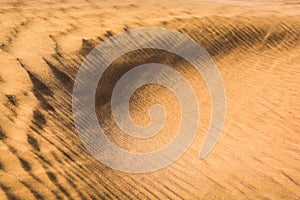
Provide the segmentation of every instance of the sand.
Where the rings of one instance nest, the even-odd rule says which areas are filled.
[[[0,199],[168,199],[299,199],[300,195],[300,92],[300,4],[298,0],[266,1],[186,1],[128,0],[122,1],[72,0],[14,1],[2,0],[0,4],[0,111]],[[157,59],[173,66],[185,75],[195,89],[199,102],[201,118],[197,135],[191,147],[180,159],[170,166],[155,172],[140,174],[133,174],[117,171],[105,166],[89,154],[79,138],[73,122],[72,107],[72,90],[77,71],[86,56],[97,44],[113,35],[138,27],[162,27],[179,31],[190,36],[202,45],[209,53],[217,65],[223,79],[226,92],[226,118],[221,137],[214,150],[204,159],[199,159],[199,151],[208,127],[211,111],[209,94],[201,76],[197,75],[193,69],[180,59],[161,53],[159,57],[150,57],[158,53],[154,51],[125,56],[114,62],[111,72],[115,75],[107,77],[113,82],[127,69],[141,60]],[[109,99],[112,87],[110,84],[99,85],[96,105],[99,121],[103,126],[108,137],[122,148],[136,152],[147,152],[162,147],[174,137],[174,132],[180,125],[180,111],[174,95],[164,88],[156,86],[147,86],[140,89],[132,98],[131,105],[132,116],[136,123],[143,125],[149,123],[148,108],[156,102],[164,105],[169,116],[165,127],[158,135],[147,140],[135,139],[124,134],[116,126],[111,117]]]

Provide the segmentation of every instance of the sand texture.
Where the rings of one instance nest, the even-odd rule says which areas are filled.
[[[190,1],[126,0],[122,1],[94,0],[43,0],[39,1],[23,0],[1,0],[0,5],[0,186],[0,199],[300,199],[300,26],[300,4],[298,0],[262,1]],[[167,89],[159,86],[149,85],[141,88],[133,95],[130,108],[133,120],[138,124],[143,125],[149,123],[148,111],[150,106],[157,102],[164,105],[168,115],[166,124],[162,131],[154,137],[146,140],[136,139],[124,134],[114,123],[110,109],[110,95],[114,84],[125,71],[142,62],[153,61],[167,64],[175,68],[184,75],[195,89],[200,109],[200,125],[195,140],[187,152],[171,166],[152,173],[132,174],[114,170],[102,164],[89,154],[79,138],[73,122],[72,107],[72,90],[77,71],[86,56],[98,44],[116,34],[139,27],[163,27],[189,35],[207,50],[217,65],[223,80],[226,93],[226,118],[221,137],[214,150],[204,159],[199,159],[199,151],[209,125],[211,111],[209,94],[203,80],[188,63],[172,54],[150,49],[122,56],[113,63],[96,94],[96,103],[97,115],[109,139],[124,149],[139,152],[153,151],[169,142],[180,125],[180,115],[179,106],[174,95]]]

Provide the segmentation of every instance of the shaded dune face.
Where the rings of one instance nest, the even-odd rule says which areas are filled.
[[[249,5],[245,8],[241,6],[217,3],[199,3],[191,2],[191,7],[197,5],[207,11],[200,15],[199,11],[179,2],[169,3],[168,12],[164,12],[166,2],[160,5],[155,2],[135,5],[131,2],[116,3],[100,2],[78,2],[53,3],[49,2],[31,3],[22,2],[6,4],[0,12],[5,20],[1,20],[0,80],[1,101],[0,132],[0,199],[63,199],[67,198],[98,199],[143,199],[147,198],[196,199],[202,198],[215,199],[247,198],[264,199],[297,199],[300,195],[299,112],[300,38],[300,21],[296,11],[284,6],[276,13],[273,8]],[[211,102],[205,83],[190,64],[182,58],[169,52],[152,49],[134,51],[120,57],[113,62],[99,81],[96,97],[97,117],[109,139],[124,149],[136,152],[155,151],[171,141],[180,125],[180,107],[174,94],[166,88],[156,85],[146,85],[135,92],[130,101],[131,116],[136,124],[143,125],[150,123],[148,112],[151,105],[158,103],[165,107],[168,117],[164,128],[156,136],[146,140],[133,138],[123,133],[116,125],[111,114],[110,98],[114,86],[119,78],[130,69],[143,63],[154,62],[165,64],[179,71],[189,82],[194,89],[197,96],[200,110],[200,125],[195,139],[189,150],[171,166],[155,172],[142,174],[129,174],[113,170],[100,163],[87,152],[79,138],[73,123],[72,108],[72,90],[77,71],[84,59],[93,48],[102,41],[121,31],[144,26],[163,27],[179,31],[188,35],[201,44],[210,54],[218,66],[224,82],[227,106],[225,124],[221,138],[212,153],[205,159],[199,159],[199,151],[208,127],[211,113]],[[140,14],[155,7],[158,15],[144,14]],[[127,18],[126,22],[119,18]]]

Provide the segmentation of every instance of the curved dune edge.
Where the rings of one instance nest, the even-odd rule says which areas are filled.
[[[244,198],[267,199],[298,199],[300,192],[299,118],[300,48],[299,44],[300,34],[299,5],[292,1],[277,3],[266,1],[262,3],[245,4],[241,1],[232,1],[226,4],[219,2],[212,3],[191,1],[188,5],[180,1],[163,3],[154,1],[134,3],[130,1],[114,2],[99,1],[29,2],[1,3],[0,97],[1,101],[0,132],[0,199],[13,199],[112,198],[116,199],[149,198],[195,199],[199,198],[218,199]],[[72,121],[71,104],[73,81],[83,59],[94,46],[113,35],[125,30],[144,26],[163,27],[176,30],[189,35],[205,47],[212,56],[218,66],[223,79],[227,95],[227,116],[221,139],[212,153],[204,160],[199,159],[198,154],[209,120],[209,97],[203,81],[190,70],[182,71],[190,80],[196,89],[201,111],[201,120],[198,135],[189,151],[172,166],[153,173],[134,175],[111,170],[92,158],[80,142]],[[165,105],[173,116],[158,141],[145,141],[140,147],[141,141],[133,141],[121,133],[118,129],[110,128],[111,119],[105,115],[102,122],[109,132],[108,136],[120,146],[135,151],[145,151],[162,145],[170,139],[171,134],[163,135],[178,126],[178,111],[171,95],[162,88],[144,88],[140,90],[133,99],[132,111],[134,119],[139,123],[147,123],[146,112],[153,99]],[[125,66],[130,57],[123,57],[115,65]],[[106,112],[108,103],[104,102],[98,109]],[[152,94],[146,102],[139,99]],[[178,61],[178,69],[186,63]]]

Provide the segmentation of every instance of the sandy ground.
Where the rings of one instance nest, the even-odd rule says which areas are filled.
[[[0,5],[0,110],[0,199],[166,199],[300,199],[300,193],[300,54],[300,5],[299,1],[219,1],[160,1],[156,0],[142,1],[99,1],[95,0],[27,1],[1,0]],[[200,125],[197,136],[190,149],[174,164],[156,172],[141,174],[130,174],[113,170],[105,166],[92,157],[83,146],[74,127],[71,108],[73,83],[77,72],[86,55],[98,44],[112,35],[138,27],[163,27],[179,31],[190,36],[206,48],[216,63],[223,78],[226,94],[227,107],[225,123],[221,138],[212,153],[204,159],[199,159],[199,151],[208,127],[211,113],[209,95],[202,79],[180,59],[161,53],[156,58],[157,52],[147,52],[138,56],[128,55],[116,61],[111,68],[115,74],[122,74],[122,70],[131,66],[131,61],[155,59],[173,66],[186,76],[195,89],[199,102],[201,113]],[[99,121],[105,128],[108,137],[122,148],[140,152],[152,150],[163,146],[175,135],[171,134],[178,128],[180,116],[175,98],[168,90],[155,86],[144,87],[137,91],[131,102],[132,118],[139,124],[147,124],[149,120],[147,113],[149,106],[157,102],[165,105],[169,117],[165,127],[159,135],[148,140],[139,140],[126,136],[115,125],[110,114],[109,95],[111,91],[111,85],[102,85],[97,94],[97,108]],[[118,76],[114,75],[110,80],[114,81]]]

